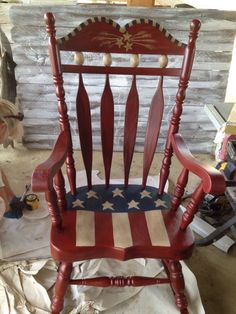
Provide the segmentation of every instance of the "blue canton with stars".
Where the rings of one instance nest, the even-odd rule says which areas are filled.
[[[105,185],[94,185],[91,190],[88,190],[87,186],[81,187],[77,189],[77,195],[73,196],[69,192],[66,197],[67,199],[67,208],[70,210],[86,210],[90,211],[113,212],[125,212],[144,211],[156,209],[169,209],[171,200],[169,195],[164,192],[160,199],[159,195],[158,197],[157,189],[153,187],[148,186],[144,189],[141,188],[140,185],[130,185],[126,188],[121,184],[111,184],[107,189]]]

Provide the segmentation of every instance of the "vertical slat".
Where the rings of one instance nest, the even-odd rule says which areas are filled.
[[[130,91],[127,99],[125,115],[124,136],[124,156],[123,154],[124,162],[125,185],[126,187],[128,183],[128,182],[131,164],[133,156],[134,149],[136,137],[138,119],[139,107],[139,100],[136,83],[136,76],[133,76],[133,79]]]
[[[107,74],[106,76],[106,80],[104,89],[101,100],[101,133],[102,147],[103,159],[105,171],[105,180],[107,188],[109,186],[110,174],[111,164],[112,160],[113,148],[114,125],[114,104],[112,92],[110,86],[109,75]]]
[[[92,167],[92,134],[91,121],[90,104],[89,100],[88,95],[84,86],[82,75],[83,74],[79,74],[79,86],[76,101],[76,107],[77,113],[78,125],[80,140],[81,150],[84,163],[87,177],[88,187],[90,189],[92,185],[91,179]]]
[[[143,179],[142,184],[144,188],[146,185],[148,173],[153,159],[157,144],[159,134],[162,120],[164,104],[163,89],[163,77],[161,76],[159,80],[159,83],[156,91],[153,97],[151,105],[149,112],[149,116],[148,121],[146,133],[144,149],[143,170]]]

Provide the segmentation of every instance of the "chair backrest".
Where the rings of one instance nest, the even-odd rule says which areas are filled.
[[[132,83],[127,97],[124,122],[124,139],[123,143],[124,169],[124,184],[128,185],[129,174],[135,145],[139,113],[139,96],[136,82],[139,76],[151,76],[156,80],[159,75],[159,82],[150,105],[149,114],[146,130],[143,161],[143,187],[145,187],[150,167],[155,153],[162,120],[164,107],[163,86],[163,77],[167,76],[174,77],[179,77],[179,81],[175,103],[170,121],[165,148],[165,153],[162,165],[159,192],[162,193],[168,176],[172,153],[170,138],[171,134],[178,132],[181,113],[187,87],[192,67],[195,50],[195,44],[200,26],[199,20],[193,20],[190,25],[189,39],[188,44],[181,43],[173,37],[160,25],[150,20],[144,19],[135,20],[121,28],[115,21],[101,17],[88,19],[63,38],[56,39],[55,22],[52,13],[47,13],[45,17],[49,39],[49,49],[52,71],[57,95],[61,129],[67,131],[70,141],[69,163],[72,162],[72,151],[71,136],[62,77],[63,73],[79,73],[79,79],[78,90],[76,100],[76,107],[81,150],[87,175],[88,187],[91,188],[92,154],[93,149],[90,101],[83,79],[83,73],[101,74],[105,79],[104,89],[101,95],[100,117],[101,125],[101,139],[106,183],[107,187],[109,184],[113,150],[114,126],[114,102],[112,90],[110,83],[110,74],[132,76]],[[104,65],[84,65],[84,52],[104,53]],[[159,55],[160,67],[139,67],[139,61],[140,55]],[[112,66],[112,54],[131,54],[131,66]],[[177,55],[182,56],[182,67],[168,67],[168,55]],[[62,63],[61,53],[75,51],[75,64]]]

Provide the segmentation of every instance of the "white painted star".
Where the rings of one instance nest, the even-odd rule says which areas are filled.
[[[158,199],[154,202],[157,208],[158,207],[167,207],[166,204],[166,202],[160,199]]]
[[[145,190],[144,189],[141,193],[140,191],[141,197],[142,200],[144,197],[153,198],[149,195],[152,193]]]
[[[123,198],[124,198],[123,193],[122,195],[123,191],[121,189],[117,188],[116,189],[112,191],[113,195],[113,197],[119,196]]]
[[[103,210],[107,209],[111,209],[114,210],[113,205],[113,204],[108,201],[106,201],[106,202],[102,204],[103,208]]]
[[[139,209],[138,204],[140,203],[138,202],[133,201],[135,200],[130,200],[132,201],[128,203],[128,209],[133,208]]]
[[[85,202],[78,199],[76,199],[73,203],[72,201],[73,207],[72,205],[73,208],[78,206],[84,208],[84,206],[85,205],[81,204]]]
[[[97,193],[95,191],[91,190],[90,191],[85,194],[87,194],[87,198],[92,198],[93,197],[97,199],[98,199],[98,196],[96,195]]]

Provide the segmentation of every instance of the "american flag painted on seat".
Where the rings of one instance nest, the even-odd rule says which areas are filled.
[[[69,210],[76,210],[76,246],[80,247],[99,246],[111,246],[123,248],[134,246],[170,246],[169,240],[162,214],[162,210],[170,208],[170,198],[165,192],[161,198],[159,198],[156,187],[147,187],[143,191],[139,185],[130,185],[127,189],[122,185],[110,185],[109,189],[103,185],[94,185],[91,191],[85,187],[77,188],[77,194],[74,198],[71,194],[67,194],[67,205]]]

